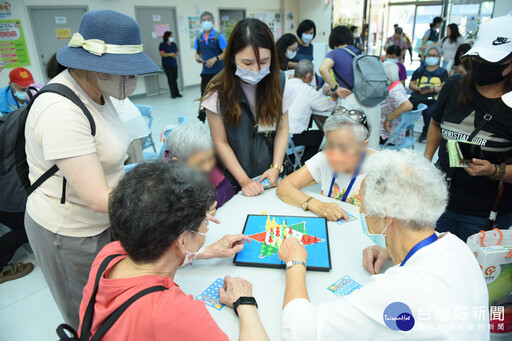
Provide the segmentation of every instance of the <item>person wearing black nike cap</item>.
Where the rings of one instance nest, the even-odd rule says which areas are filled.
[[[446,211],[437,222],[436,231],[441,232],[449,231],[466,241],[468,237],[486,228],[490,212],[497,195],[500,179],[504,182],[505,186],[499,202],[498,214],[495,220],[495,228],[509,228],[512,224],[512,168],[512,108],[506,105],[501,97],[512,90],[512,30],[512,12],[508,15],[492,19],[480,26],[478,38],[474,46],[463,57],[471,59],[472,69],[465,75],[452,76],[442,88],[429,128],[425,156],[431,160],[439,147],[439,165],[446,174],[449,181],[450,200]],[[466,168],[450,168],[447,147],[447,140],[462,140],[474,142],[480,145],[482,152],[481,156],[465,162]]]

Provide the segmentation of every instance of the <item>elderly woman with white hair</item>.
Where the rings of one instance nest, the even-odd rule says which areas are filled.
[[[448,194],[441,172],[425,158],[409,151],[383,151],[374,154],[368,161],[366,175],[361,188],[361,218],[362,232],[378,245],[363,250],[363,265],[372,275],[365,286],[340,299],[314,305],[309,300],[306,284],[306,273],[307,251],[296,238],[288,238],[279,249],[279,258],[286,263],[297,264],[287,268],[282,327],[284,340],[373,340],[377,339],[440,340],[489,340],[489,328],[477,328],[478,324],[486,325],[488,321],[488,295],[487,288],[478,263],[470,250],[460,239],[450,233],[436,234],[434,229],[437,220],[445,210]],[[383,273],[379,274],[381,266],[390,257],[394,265]],[[454,314],[460,311],[467,313],[450,316],[442,315],[444,311]],[[470,312],[477,310],[481,319],[476,320]],[[459,328],[454,332],[453,325],[455,318]]]
[[[390,136],[393,133],[400,122],[402,113],[412,110],[414,105],[409,101],[407,93],[399,78],[399,69],[396,63],[388,61],[385,61],[383,65],[390,85],[388,89],[388,94],[385,101],[381,102],[381,115],[380,138],[380,144],[384,144]],[[400,131],[393,144],[400,144],[404,139],[406,131],[406,127]]]
[[[216,158],[213,146],[213,142],[208,129],[204,124],[196,123],[198,124],[187,124],[181,125],[171,131],[167,137],[166,144],[165,158],[174,161],[178,161],[187,165],[208,175],[211,183],[216,188],[217,196],[217,201],[210,213],[213,214],[216,208],[220,207],[235,195],[235,190],[229,181],[216,166]]]
[[[279,198],[287,203],[313,212],[333,222],[342,218],[348,219],[346,212],[336,203],[327,203],[309,196],[301,191],[301,189],[315,184],[321,184],[321,193],[329,197],[359,206],[359,190],[363,175],[361,171],[366,158],[374,151],[368,149],[369,127],[364,113],[356,110],[346,110],[340,106],[338,113],[334,114],[327,119],[324,126],[326,141],[325,150],[318,153],[306,162],[304,166],[282,180],[277,188],[277,194]]]

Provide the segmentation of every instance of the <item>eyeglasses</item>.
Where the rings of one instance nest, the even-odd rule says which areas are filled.
[[[367,119],[367,118],[364,112],[360,110],[354,109],[349,110],[342,106],[338,104],[338,106],[333,110],[332,114],[339,114],[346,115],[350,118],[358,123],[362,124],[369,130]]]

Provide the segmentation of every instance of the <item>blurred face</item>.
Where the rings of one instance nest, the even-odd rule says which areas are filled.
[[[214,23],[213,18],[212,19],[211,15],[205,15],[201,17],[201,24],[204,21],[209,21],[213,23]]]
[[[195,169],[208,174],[212,171],[214,167],[216,162],[214,150],[212,149],[210,150],[198,151],[191,156],[187,161],[187,165]]]
[[[240,68],[256,72],[271,65],[271,50],[266,48],[259,48],[258,51],[259,51],[260,65],[259,66],[254,51],[253,47],[248,45],[240,51],[235,55],[235,62]]]
[[[367,215],[366,214],[366,210],[364,202],[366,186],[365,185],[365,180],[363,180],[361,184],[360,191],[361,204],[360,207],[360,213],[362,213],[366,215],[367,216],[365,218],[368,228],[369,233],[374,234],[380,234],[386,227],[384,218],[371,216],[372,215]]]
[[[315,33],[315,32],[314,28],[312,28],[309,30],[304,32],[305,34],[309,34],[314,35]]]
[[[328,132],[326,138],[325,155],[332,169],[337,173],[353,173],[360,161],[361,156],[367,149],[368,142],[360,143],[351,131],[343,129],[340,129]]]
[[[298,51],[298,44],[299,43],[295,42],[289,46],[288,45],[288,49],[287,49],[290,53],[294,53]]]
[[[398,56],[395,54],[386,54],[386,60],[393,59],[391,60],[398,59]]]

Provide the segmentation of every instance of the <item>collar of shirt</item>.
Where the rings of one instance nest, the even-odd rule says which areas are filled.
[[[390,91],[400,83],[400,81],[396,81],[390,85],[388,89],[388,91]]]
[[[202,40],[200,41],[205,41],[206,44],[208,44],[208,40],[211,38],[215,37],[215,33],[216,33],[215,29],[212,28],[212,29],[209,35],[208,36],[207,38],[206,35],[205,31],[203,31],[202,36],[201,34]]]

